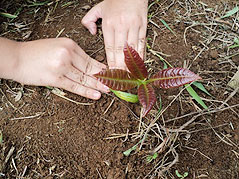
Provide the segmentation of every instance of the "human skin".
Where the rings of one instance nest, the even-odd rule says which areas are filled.
[[[95,99],[99,99],[101,95],[101,92],[107,92],[110,90],[94,78],[93,74],[97,73],[107,67],[88,56],[73,40],[66,38],[37,40],[28,42],[17,42],[1,38],[0,39],[0,62],[0,78],[12,79],[23,84],[41,86],[52,86],[59,87],[88,98]],[[97,30],[96,21],[100,18],[102,18],[102,26],[107,59],[108,64],[110,68],[116,68],[127,69],[124,60],[123,48],[126,42],[135,49],[136,49],[143,59],[147,24],[147,12],[148,0],[105,0],[90,10],[82,20],[82,24],[86,26],[93,35],[96,34]]]
[[[96,35],[97,31],[96,21],[100,18],[102,18],[102,27],[107,58],[107,61],[110,68],[116,68],[127,69],[127,68],[124,62],[124,58],[123,49],[126,42],[136,50],[140,55],[142,59],[144,55],[145,42],[147,25],[147,14],[148,0],[104,0],[104,1],[95,6],[86,14],[82,20],[82,24],[89,30],[91,34]]]
[[[89,57],[74,41],[68,38],[49,39],[45,39],[26,42],[18,42],[10,40],[4,38],[0,38],[0,78],[11,79],[20,83],[28,85],[45,86],[51,86],[58,87],[85,97],[96,100],[101,97],[101,92],[109,92],[109,89],[98,81],[92,75],[106,68],[106,66]]]

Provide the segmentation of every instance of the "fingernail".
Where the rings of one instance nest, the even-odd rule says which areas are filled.
[[[101,93],[99,92],[94,92],[93,94],[94,98],[99,99],[101,95]]]

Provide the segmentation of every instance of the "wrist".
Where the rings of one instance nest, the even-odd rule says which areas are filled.
[[[15,78],[17,74],[19,63],[19,54],[20,42],[18,42],[10,40],[4,38],[0,38],[0,54],[1,52],[0,61],[0,78],[9,79],[15,80]]]

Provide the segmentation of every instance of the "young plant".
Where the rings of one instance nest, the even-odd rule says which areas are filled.
[[[120,69],[107,69],[100,72],[94,75],[97,79],[105,85],[114,90],[118,90],[123,91],[131,89],[138,86],[138,98],[143,107],[143,114],[142,112],[143,117],[151,110],[156,101],[156,97],[155,92],[153,86],[165,89],[177,87],[190,83],[197,80],[202,78],[187,69],[181,68],[170,68],[160,71],[151,77],[147,77],[149,76],[146,68],[144,62],[139,55],[133,48],[126,44],[124,48],[125,63],[129,71],[124,70]]]
[[[177,169],[175,172],[178,178],[183,179],[184,179],[188,176],[188,172],[184,172],[184,174],[182,176],[178,171]]]

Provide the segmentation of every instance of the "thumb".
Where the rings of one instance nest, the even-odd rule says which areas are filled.
[[[83,18],[81,22],[90,32],[93,35],[95,35],[97,31],[96,21],[100,18],[102,18],[102,12],[101,10],[102,2],[98,4],[91,9]]]

